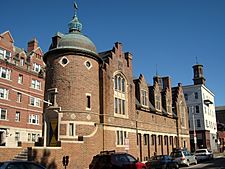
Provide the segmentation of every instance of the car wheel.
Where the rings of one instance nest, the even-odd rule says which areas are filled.
[[[175,166],[175,169],[179,169],[179,165],[177,163]]]
[[[189,161],[187,161],[186,166],[189,167],[190,165]]]
[[[194,164],[197,165],[198,164],[197,159]]]

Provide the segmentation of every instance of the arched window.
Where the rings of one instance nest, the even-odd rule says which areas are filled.
[[[114,114],[117,115],[122,116],[120,115],[125,116],[127,115],[126,111],[127,113],[127,102],[126,85],[127,87],[126,82],[126,80],[122,74],[118,73],[114,76]]]

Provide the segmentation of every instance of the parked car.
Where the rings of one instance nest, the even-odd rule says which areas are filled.
[[[46,168],[41,165],[34,162],[28,161],[19,161],[13,160],[11,161],[6,161],[0,162],[0,169],[44,169]]]
[[[195,152],[195,154],[197,161],[200,161],[213,159],[213,155],[212,151],[211,151],[207,149],[197,149]]]
[[[191,164],[195,164],[195,165],[197,164],[197,160],[194,154],[192,154],[188,151],[183,149],[178,149],[176,150],[175,150],[170,154],[172,158],[176,160],[180,166],[183,165],[189,166]]]
[[[178,169],[179,167],[178,162],[171,158],[173,157],[166,155],[158,155],[156,156],[151,157],[149,161],[146,162],[147,169]]]
[[[146,165],[145,164],[140,162],[137,160],[131,155],[127,153],[122,152],[108,151],[103,151],[99,154],[95,155],[92,160],[91,164],[89,165],[89,169],[146,169]]]

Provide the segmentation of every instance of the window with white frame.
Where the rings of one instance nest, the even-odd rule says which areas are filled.
[[[15,132],[15,141],[20,141],[20,133],[19,132]]]
[[[126,115],[127,113],[126,114],[127,109],[126,106],[127,108],[126,102],[127,98],[126,91],[126,81],[124,77],[120,74],[116,74],[114,77],[114,113],[118,115]]]
[[[0,70],[0,77],[4,79],[10,80],[11,72],[11,70],[3,67],[1,67]]]
[[[37,64],[38,63],[33,63],[33,71],[37,72],[38,73],[39,73],[41,69],[41,65]]]
[[[143,90],[141,90],[141,98],[142,98],[141,102],[143,106],[147,106],[147,102],[148,98],[147,95],[147,91]]]
[[[41,82],[37,80],[33,79],[32,78],[31,86],[32,88],[40,90],[41,88]]]
[[[20,60],[20,66],[24,66],[25,60],[25,59],[21,57]]]
[[[39,124],[39,115],[30,114],[29,117],[29,123],[32,124]]]
[[[125,139],[128,138],[127,131],[119,130],[117,130],[116,133],[116,138],[117,142],[116,140],[117,144],[118,145],[125,145]]]
[[[17,100],[16,101],[20,103],[21,101],[22,103],[22,93],[17,92]]]
[[[32,133],[32,142],[35,142],[36,140],[36,134],[34,133]]]
[[[31,141],[31,133],[28,133],[28,142]]]
[[[74,136],[74,123],[69,123],[69,136]]]
[[[19,74],[18,78],[18,82],[19,84],[23,84],[23,75],[21,74]]]
[[[0,120],[6,120],[7,118],[7,110],[2,108],[0,108]]]
[[[41,102],[40,104],[41,100],[39,98],[33,97],[31,95],[30,100],[30,105],[37,107],[41,107],[40,106]]]
[[[10,59],[11,55],[11,52],[0,47],[0,58],[3,59],[8,59],[6,60]]]
[[[15,121],[18,122],[20,121],[20,112],[18,111],[16,111],[15,117]]]
[[[6,99],[7,101],[8,98],[9,90],[4,88],[0,88],[0,99]]]

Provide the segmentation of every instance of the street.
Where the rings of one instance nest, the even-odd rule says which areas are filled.
[[[201,168],[208,169],[225,169],[225,158],[223,157],[216,157],[218,158],[214,158],[213,160],[202,162],[196,165],[192,165],[188,167],[180,167],[183,169],[201,169],[199,168],[203,169]]]

